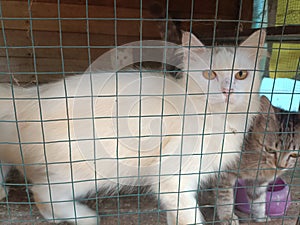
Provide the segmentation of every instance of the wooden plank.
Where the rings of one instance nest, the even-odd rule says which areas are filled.
[[[44,31],[63,32],[86,33],[88,32],[86,20],[61,20],[61,27],[60,29],[58,20],[33,20],[31,25],[27,19],[22,19],[18,20],[5,20],[4,25],[5,29],[10,29],[34,31]],[[110,35],[126,35],[130,36],[139,37],[140,35],[140,29],[141,25],[140,21],[136,20],[121,21],[117,21],[115,26],[115,21],[113,20],[106,21],[102,20],[89,20],[89,33],[101,34]],[[143,28],[143,37],[157,38],[159,35],[158,29],[154,23],[148,22],[151,26],[147,26],[147,29]]]
[[[37,48],[39,49],[35,49],[35,55],[33,55],[32,49],[10,49],[9,52],[9,57],[12,58],[16,57],[17,58],[32,58],[35,56],[36,60],[41,58],[46,59],[56,59],[61,60],[62,57],[63,59],[64,60],[69,59],[84,60],[88,61],[89,57],[89,55],[88,48],[67,48],[62,50],[62,54],[60,48]],[[95,49],[90,49],[90,56],[91,62],[92,62],[102,55],[108,51],[109,51],[109,49],[103,48],[104,49],[100,48]],[[0,50],[0,57],[5,57],[7,53],[2,50],[1,52]]]
[[[60,18],[72,18],[69,20],[58,20],[58,4],[33,2],[30,8],[32,21],[32,27],[29,20],[30,16],[28,7],[28,3],[17,1],[2,1],[2,7],[3,17],[5,18],[4,25],[6,29],[30,30],[53,31],[60,31],[59,22],[61,22],[61,32],[87,32],[86,9],[80,5],[62,4],[60,6],[61,13]],[[88,12],[89,22],[89,33],[94,33],[115,35],[115,24],[113,8],[104,6],[94,6],[89,8]],[[116,28],[117,33],[123,35],[136,36],[140,36],[140,11],[135,9],[128,9],[118,8],[118,19],[123,18],[136,18],[136,20],[121,21],[117,21]],[[159,35],[154,23],[151,28],[143,30],[144,36],[152,37],[156,37]],[[110,20],[98,20],[102,18],[104,19],[110,18]],[[9,18],[20,18],[18,19],[9,20]],[[51,20],[45,20],[49,18]],[[78,20],[77,18],[83,18]]]
[[[60,43],[60,32],[37,31],[33,31],[34,41],[34,46],[88,46],[88,42],[87,40],[89,36],[89,43],[91,47],[104,46],[115,46],[116,44],[120,45],[134,41],[138,41],[137,37],[117,35],[117,43],[115,43],[115,37],[110,35],[98,34],[91,34],[87,35],[86,33],[82,33],[62,32],[62,43]],[[12,30],[8,29],[5,30],[6,42],[7,46],[13,47],[17,47],[32,46],[32,42],[31,38],[29,34],[26,30]],[[3,35],[0,35],[0,43],[3,42]]]
[[[32,1],[30,5],[28,5],[28,1],[4,1],[0,4],[2,4],[3,17],[12,18],[29,18],[31,13],[31,18],[59,18],[58,9],[60,10],[60,18],[86,18],[86,7],[81,5],[71,4],[57,4],[57,0],[55,3],[42,2]],[[112,7],[102,6],[93,6],[88,8],[88,18],[114,18],[114,10]],[[122,17],[118,18],[139,18],[140,16],[139,11],[135,9],[125,8],[118,8],[118,11]],[[14,10],[17,8],[19,10]]]
[[[143,1],[141,5],[141,0],[130,0],[132,1],[116,0],[116,6],[117,10],[116,14],[118,18],[141,18],[149,18],[148,8],[154,2],[150,1]],[[88,10],[90,18],[114,18],[114,1],[108,0],[89,0],[88,3],[89,7]],[[66,18],[75,16],[77,18],[86,18],[86,1],[78,0],[61,0],[60,2],[61,18],[67,17]],[[30,5],[33,17],[44,17],[57,18],[57,0],[35,0]],[[194,2],[193,11],[193,18],[214,18],[215,14],[216,2],[214,1],[198,0]],[[169,11],[173,16],[175,15],[180,16],[177,18],[190,18],[191,16],[192,1],[186,1],[183,5],[181,0],[173,0],[169,2]],[[219,3],[218,15],[223,18],[227,18],[236,19],[236,12],[233,7],[237,7],[240,0],[230,0],[224,1],[224,0]],[[19,8],[20,4],[24,5],[28,8],[28,0],[20,0],[18,1],[7,1]],[[42,5],[48,9],[43,15],[39,9]],[[155,0],[165,7],[166,4],[166,0]],[[253,0],[244,0],[248,2]],[[56,9],[52,10],[54,5]],[[142,6],[142,15],[140,14],[141,10]],[[16,15],[21,12],[15,12]],[[7,3],[3,1],[4,5]]]
[[[115,46],[115,37],[109,35],[89,34],[90,45],[88,46],[87,35],[83,33],[67,33],[69,32],[62,33],[62,45],[60,43],[59,32],[35,31],[34,34],[34,49],[37,58],[61,58],[61,50],[59,46],[63,46],[63,55],[65,59],[88,59],[88,47],[91,49],[91,56],[93,60],[109,50],[109,46]],[[33,52],[32,43],[28,32],[20,30],[5,30],[6,42],[6,46],[8,46],[9,57],[33,57]],[[137,41],[137,37],[127,36],[121,36],[117,36],[117,44],[121,45],[132,42]],[[0,50],[0,56],[6,56],[5,45],[2,43]],[[0,43],[3,42],[3,36],[0,34]]]
[[[59,31],[59,21],[61,22],[61,28],[63,32],[87,32],[86,10],[85,6],[73,4],[60,4],[60,18],[69,18],[68,20],[57,20],[58,16],[58,7],[57,3],[32,2],[30,9],[31,15],[33,19],[32,24],[30,27],[28,3],[21,1],[2,1],[3,15],[6,19],[4,22],[6,29],[12,29],[52,31]],[[134,9],[118,7],[117,10],[117,19],[128,18],[135,19],[133,20],[118,20],[116,30],[115,27],[114,13],[112,7],[104,6],[90,6],[88,10],[89,24],[89,32],[94,33],[115,35],[115,29],[119,35],[140,36],[140,27],[143,26],[143,36],[152,37],[154,38],[158,36],[157,26],[153,23],[144,21],[141,24],[140,17],[141,17],[139,9]],[[215,3],[206,3],[206,7],[210,9],[198,14],[195,12],[193,16],[194,19],[200,18],[205,19],[214,19]],[[222,15],[221,10],[218,14],[217,18],[222,19],[237,19],[232,10],[224,10],[227,12]],[[181,4],[180,9],[184,16],[180,18],[190,18],[190,9],[188,4]],[[142,17],[145,18],[151,18],[148,11],[144,9]],[[202,9],[197,1],[196,9]],[[9,20],[9,18],[20,18],[17,20]],[[45,20],[48,18],[52,18],[52,20]]]

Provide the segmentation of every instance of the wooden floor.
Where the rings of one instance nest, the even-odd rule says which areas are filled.
[[[118,224],[123,225],[135,225],[139,224],[148,225],[154,225],[161,224],[166,225],[166,217],[163,210],[158,211],[157,201],[151,193],[146,192],[138,197],[138,195],[133,193],[131,197],[122,196],[118,198],[117,196],[105,197],[101,196],[98,198],[99,204],[99,212],[101,219],[101,225],[113,225]],[[24,186],[10,186],[8,202],[5,199],[0,202],[0,225],[6,225],[10,224],[17,225],[27,225],[31,224],[40,225],[52,224],[45,221],[38,211],[34,203],[30,204],[28,202],[28,195]],[[240,222],[244,224],[254,225],[258,224],[287,225],[295,225],[300,211],[300,170],[299,164],[296,172],[292,177],[292,174],[286,174],[284,178],[286,182],[290,183],[292,198],[292,203],[285,216],[271,221],[260,223],[253,222],[247,215],[237,212],[236,212],[241,219]],[[203,206],[202,210],[208,222],[207,224],[218,224],[217,219],[213,220],[214,214],[214,209],[211,207],[207,207]],[[9,182],[14,183],[21,183],[22,179],[17,172],[13,172],[10,177]],[[204,192],[202,196],[207,196],[201,202],[203,203],[212,201],[212,195],[208,192]],[[91,200],[86,203],[91,207],[95,209],[96,201]],[[33,199],[30,195],[30,201],[33,202]],[[118,202],[119,204],[119,211],[118,208]]]

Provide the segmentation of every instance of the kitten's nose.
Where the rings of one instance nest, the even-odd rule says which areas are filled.
[[[283,160],[285,159],[282,159],[278,160],[276,164],[278,165],[276,165],[278,169],[286,169],[287,167],[287,161]]]
[[[227,98],[232,92],[233,94],[233,89],[229,89],[223,88],[222,91],[222,92]]]

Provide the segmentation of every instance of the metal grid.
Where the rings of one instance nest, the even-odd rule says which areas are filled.
[[[49,122],[59,122],[59,120],[65,121],[67,124],[67,138],[66,143],[68,144],[69,154],[69,162],[59,162],[62,163],[70,163],[70,169],[72,197],[76,196],[74,185],[81,182],[89,182],[89,179],[77,181],[73,176],[72,164],[76,164],[77,162],[72,160],[72,143],[70,123],[75,120],[79,120],[83,118],[74,118],[70,117],[69,107],[69,100],[75,97],[69,96],[68,81],[67,76],[69,72],[65,71],[64,64],[64,49],[71,46],[64,46],[63,42],[62,21],[69,19],[67,18],[61,18],[60,7],[60,1],[57,2],[57,18],[54,19],[58,21],[59,27],[59,45],[61,61],[61,73],[63,76],[63,95],[54,97],[42,97],[41,94],[39,80],[39,75],[43,74],[44,72],[38,70],[37,63],[36,51],[39,47],[35,43],[33,25],[34,21],[41,18],[33,18],[31,14],[31,10],[28,10],[29,14],[29,18],[8,18],[4,16],[1,8],[0,10],[2,19],[1,23],[3,39],[4,43],[2,49],[4,49],[7,63],[8,70],[11,68],[10,61],[11,59],[9,50],[13,48],[6,41],[6,36],[5,21],[10,20],[15,20],[28,19],[30,28],[29,31],[31,39],[31,46],[19,46],[14,48],[30,48],[33,53],[32,57],[34,70],[29,72],[30,74],[34,74],[36,85],[36,93],[35,97],[22,97],[15,91],[18,87],[14,86],[15,81],[13,76],[14,72],[8,71],[10,78],[10,97],[1,97],[0,101],[4,102],[8,100],[11,101],[14,109],[11,113],[15,119],[9,121],[2,119],[0,122],[5,123],[9,122],[16,125],[18,140],[17,142],[1,141],[1,144],[17,144],[19,147],[19,151],[21,155],[22,164],[15,165],[9,162],[2,162],[3,166],[8,165],[19,166],[19,170],[23,172],[25,176],[24,183],[9,183],[10,187],[15,187],[19,186],[24,188],[26,191],[26,201],[21,202],[17,201],[11,201],[11,198],[8,194],[8,189],[4,188],[6,196],[3,202],[0,202],[6,210],[5,214],[0,221],[4,224],[31,224],[46,223],[53,220],[45,221],[42,216],[38,216],[35,206],[35,202],[39,202],[41,204],[50,203],[45,201],[40,202],[33,198],[32,197],[29,190],[31,189],[32,185],[26,177],[26,166],[30,166],[23,160],[23,145],[31,145],[35,143],[31,142],[25,143],[21,140],[21,132],[19,127],[22,122],[33,122],[33,120],[18,120],[18,112],[17,101],[37,101],[38,108],[37,110],[39,117],[37,121],[40,125],[42,137],[42,141],[41,143],[44,155],[47,182],[43,184],[35,184],[38,185],[48,185],[50,193],[50,199],[52,214],[54,210],[51,192],[51,186],[49,185],[51,182],[48,175],[48,166],[52,164],[56,164],[58,163],[48,162],[46,153],[47,149],[46,145],[50,143],[45,139],[45,124]],[[143,208],[143,204],[148,201],[144,199],[145,196],[154,195],[147,192],[143,192],[139,184],[136,189],[133,194],[123,193],[120,185],[122,177],[118,176],[115,179],[117,180],[117,184],[114,194],[105,193],[99,197],[91,196],[93,197],[84,197],[79,200],[83,201],[90,200],[95,200],[96,209],[96,213],[99,214],[104,224],[147,224],[153,222],[153,224],[165,224],[166,222],[164,218],[165,213],[169,211],[168,209],[163,209],[160,203],[160,195],[158,195],[158,201],[154,203],[154,209],[149,208],[145,210]],[[93,68],[89,67],[85,74],[89,79],[86,80],[90,82],[90,93],[86,96],[77,96],[74,98],[90,98],[91,102],[90,117],[82,119],[92,119],[91,131],[92,133],[93,153],[94,157],[89,161],[96,165],[97,163],[96,153],[97,137],[95,133],[95,122],[98,118],[95,113],[94,98],[105,97],[109,98],[110,96],[95,95],[94,89],[96,88],[93,84]],[[115,58],[117,59],[119,53],[119,49],[138,49],[139,53],[139,68],[140,77],[142,77],[145,71],[156,71],[159,69],[146,69],[142,68],[142,56],[144,53],[142,41],[139,47],[129,45],[124,47],[118,47],[118,40],[117,36],[118,30],[118,23],[121,19],[118,16],[117,11],[118,13],[117,1],[114,0],[114,15],[113,22],[114,20],[115,46],[98,46],[98,48],[116,48],[115,54],[116,54]],[[43,105],[43,100],[56,100],[60,98],[65,101],[66,117],[58,120],[48,120],[44,118]],[[88,15],[90,6],[87,0],[85,5],[86,13],[86,17],[80,19],[85,19],[86,23],[87,46],[76,46],[76,48],[86,48],[88,52],[88,64],[92,66],[92,60],[91,51],[92,47],[90,44],[90,33],[89,26],[90,19]],[[162,75],[163,79],[163,85],[162,100],[161,104],[162,112],[161,114],[154,115],[154,117],[161,117],[161,121],[159,129],[161,134],[163,129],[163,121],[166,115],[163,114],[164,106],[164,100],[169,96],[165,93],[165,89],[167,73],[167,68],[165,64],[163,64],[163,71]],[[16,216],[11,214],[12,209],[16,204],[28,206],[29,212],[29,218],[16,218]],[[288,174],[291,190],[297,192],[296,190],[299,185],[299,170],[295,166]],[[214,24],[213,29],[212,44],[211,48],[216,48],[215,44],[217,29],[219,4],[219,0],[216,0],[215,17],[213,21]],[[145,20],[143,17],[143,3],[141,0],[140,5],[140,18],[124,18],[121,20],[136,20],[140,21],[140,40],[143,40],[143,21]],[[122,201],[124,197],[131,197],[135,203],[129,203],[133,205],[136,203],[136,208],[124,212]],[[117,211],[110,209],[107,211],[103,210],[101,207],[105,208],[105,204],[101,203],[103,199],[111,199],[116,201],[114,206]],[[119,80],[123,73],[127,73],[127,71],[117,71],[115,80],[116,86],[116,92],[114,97],[120,98],[127,96],[118,93],[118,88]],[[142,122],[142,118],[139,116],[135,116],[138,120],[138,149],[140,149],[141,143],[143,136],[141,132]],[[207,223],[213,223],[220,220],[217,217],[215,202],[201,207],[205,209],[213,206],[214,210],[212,214],[212,222]],[[170,95],[184,97],[184,109],[181,115],[184,119],[187,116],[192,116],[196,114],[189,114],[185,111],[187,102],[187,95],[177,94]],[[139,86],[139,93],[130,95],[132,97],[137,97],[140,105],[142,104],[142,100],[143,94],[142,90],[143,84],[141,79]],[[296,219],[295,213],[293,216],[288,215],[284,216],[277,220],[278,224],[287,224],[288,219]],[[190,12],[190,18],[186,19],[190,22],[189,32],[193,33],[193,22],[198,21],[193,18],[194,11],[193,6]],[[183,150],[183,138],[188,135],[184,133],[184,125],[182,125],[182,132],[177,136],[181,137],[180,150],[181,155],[184,155]],[[144,156],[140,155],[140,151],[138,151],[138,178],[142,177],[141,176],[140,167],[143,157],[149,158],[149,156]],[[280,55],[281,47],[281,43],[285,40],[284,31],[286,24],[284,20],[282,34],[280,37],[280,42],[277,53]],[[165,29],[168,34],[168,22],[170,21],[167,9],[166,18],[159,20],[166,23]],[[132,138],[132,136],[123,137],[119,133],[119,128],[117,123],[116,137],[114,138],[121,139]],[[116,149],[117,161],[126,160],[126,157],[119,157],[119,147],[117,141]],[[239,17],[237,21],[237,27],[240,27],[242,8],[242,0],[238,13]],[[237,46],[240,34],[239,30],[234,34],[235,46]],[[123,117],[119,113],[118,104],[116,104],[116,114],[114,118],[119,119]],[[222,145],[224,144],[226,133],[226,119],[225,121],[224,128]],[[295,81],[292,93],[296,95],[300,95],[296,88],[296,83]],[[159,158],[159,162],[161,165],[163,157],[161,152],[162,150],[162,146],[160,146],[159,151],[160,151]],[[178,197],[180,194],[181,176],[178,176],[179,180],[178,184]],[[97,177],[97,170],[95,167],[94,180],[106,179]],[[222,170],[217,172],[218,181],[222,180],[221,175]],[[125,218],[123,222],[124,214],[128,218],[134,218],[133,221],[127,221]],[[276,76],[277,66],[279,62],[279,57],[277,57],[275,72],[275,78]],[[297,65],[296,69],[291,71],[298,75],[298,70],[299,66]],[[272,88],[272,93],[276,93],[275,86],[275,81]],[[28,8],[30,9],[31,5],[35,3],[28,1]],[[167,51],[164,51],[164,59],[167,60]],[[98,189],[98,183],[94,181],[95,189]],[[142,115],[142,110],[140,106],[138,115]],[[199,160],[202,160],[203,154],[199,154]],[[73,203],[75,216],[76,218],[76,207]],[[208,106],[208,102],[206,102],[205,111],[206,113]],[[240,220],[249,222],[248,218],[245,219],[241,218]],[[65,140],[58,140],[51,143],[62,142]],[[157,137],[162,141],[163,136],[161,135]],[[232,65],[231,71],[234,71],[234,62]],[[109,20],[106,18],[101,18],[98,20]],[[188,68],[184,72],[190,72],[189,66]],[[20,74],[25,74],[27,73],[21,70]],[[197,182],[200,183],[201,177],[200,175]],[[168,9],[169,1],[167,1],[166,8]],[[42,18],[43,20],[52,19],[54,18]],[[177,206],[181,205],[178,198]],[[299,204],[298,200],[294,200],[294,203]],[[265,24],[261,23],[261,27],[265,27]],[[215,56],[211,53],[211,60]],[[117,170],[119,175],[119,168],[117,163]],[[198,205],[195,205],[194,209],[198,209]],[[189,76],[187,76],[186,81],[188,83]],[[234,54],[234,59],[235,57],[236,49],[235,47]],[[147,214],[152,215],[152,217],[147,217]],[[161,46],[152,46],[154,47],[161,48]],[[213,70],[211,63],[210,70]],[[188,92],[188,85],[185,91]],[[203,129],[203,134],[204,132],[205,126],[204,124]],[[74,141],[81,141],[79,138]],[[160,193],[160,189],[158,188],[157,192]],[[167,41],[168,37],[165,37],[165,41]],[[246,136],[247,132],[244,132],[244,136]],[[177,214],[177,219],[179,219],[179,214]],[[192,1],[191,5],[196,4]],[[218,93],[209,93],[213,95]],[[226,109],[227,110],[229,106],[227,104]],[[35,165],[40,164],[37,161]],[[141,181],[138,179],[138,185]],[[117,64],[121,63],[116,60]],[[253,68],[254,73],[257,71]],[[47,46],[43,46],[43,48],[47,48]],[[167,50],[169,46],[165,46]],[[296,46],[295,50],[299,50]],[[252,91],[248,94],[252,95]],[[206,118],[206,114],[204,114],[204,118]],[[199,168],[200,174],[201,172],[201,168]],[[78,220],[78,224],[80,224],[80,220]],[[189,56],[187,61],[190,61]],[[5,174],[2,171],[2,176]],[[201,70],[197,72],[204,72]],[[269,223],[267,220],[265,224]],[[287,1],[287,7],[289,1]],[[244,112],[248,114],[250,112]],[[62,182],[63,185],[66,182]],[[201,192],[199,188],[198,192]],[[156,175],[160,176],[161,174]]]

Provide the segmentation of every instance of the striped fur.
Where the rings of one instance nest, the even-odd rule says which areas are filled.
[[[218,214],[221,220],[224,220],[223,224],[230,224],[230,218],[236,218],[233,212],[233,191],[232,187],[238,177],[244,179],[248,187],[247,192],[249,200],[254,203],[252,210],[253,218],[257,221],[266,221],[265,211],[266,189],[269,182],[274,180],[276,176],[281,176],[286,170],[294,168],[299,156],[300,142],[300,113],[291,113],[275,107],[263,96],[261,99],[261,113],[257,115],[250,130],[245,140],[240,159],[235,165],[227,169],[231,171],[222,173],[220,181],[217,185],[220,189],[217,194],[218,210]]]

